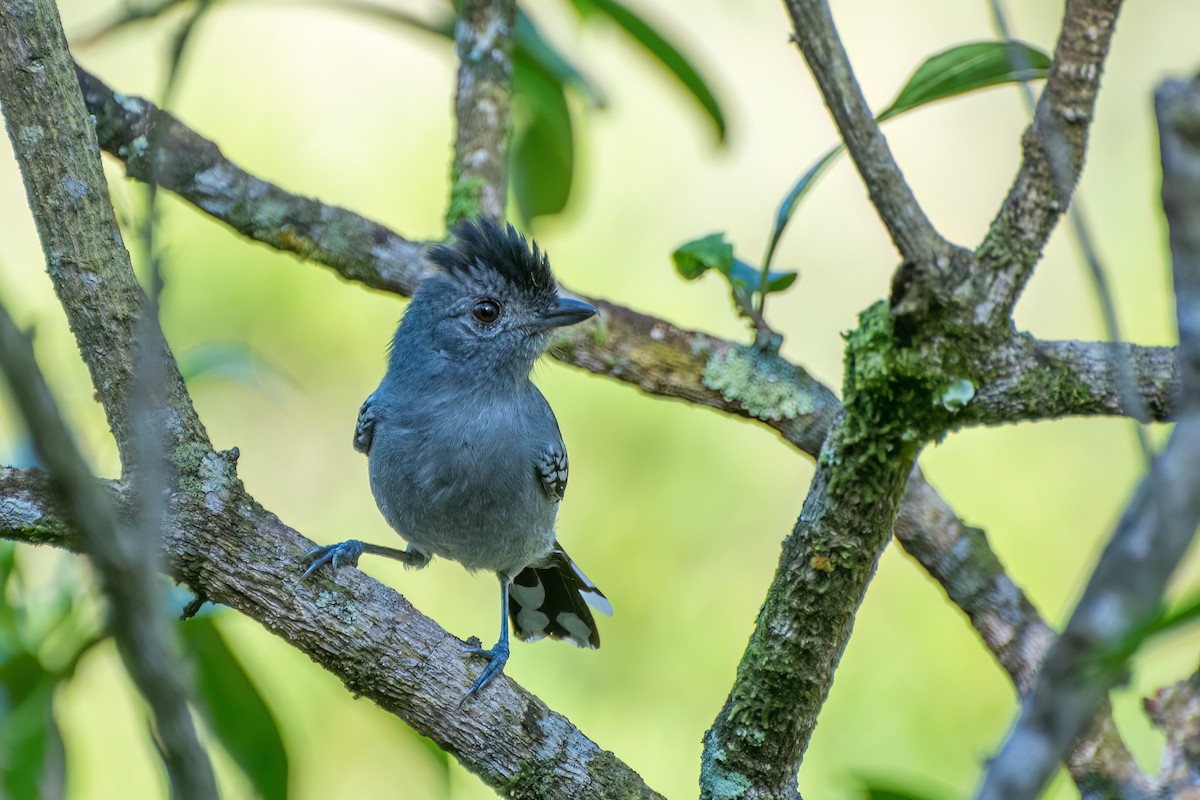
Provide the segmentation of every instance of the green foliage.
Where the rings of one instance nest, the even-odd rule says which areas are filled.
[[[710,269],[722,274],[728,283],[735,306],[739,313],[752,321],[761,332],[765,329],[760,312],[767,294],[784,290],[791,286],[798,275],[794,272],[773,272],[761,270],[735,257],[732,244],[726,241],[723,233],[715,233],[684,243],[671,254],[678,273],[686,280],[695,280]]]
[[[72,580],[57,586],[52,596],[39,598],[37,607],[26,607],[23,598],[24,590],[13,544],[0,542],[0,720],[0,797],[38,797],[48,787],[63,787],[65,780],[65,758],[62,739],[52,705],[57,687],[72,677],[80,658],[100,640],[76,602]]]
[[[572,4],[584,19],[598,15],[607,17],[629,36],[671,74],[704,111],[713,125],[719,141],[724,142],[726,133],[726,123],[722,109],[712,90],[696,68],[685,55],[654,27],[617,0],[572,0]]]
[[[519,49],[514,55],[514,94],[512,112],[512,134],[509,151],[510,182],[519,217],[527,226],[535,217],[557,214],[565,208],[572,188],[575,162],[574,128],[563,83],[549,70]]]
[[[214,622],[213,614],[187,620],[177,628],[195,660],[196,692],[204,718],[222,745],[249,779],[259,796],[266,800],[282,800],[288,796],[288,758],[275,718],[244,669],[234,656]]]
[[[519,6],[513,36],[513,118],[509,151],[510,184],[518,216],[528,226],[534,218],[561,213],[569,200],[574,178],[575,130],[566,91],[576,91],[592,107],[602,107],[606,102],[602,91],[538,29],[524,9]],[[689,57],[662,32],[618,0],[569,0],[572,7],[583,21],[606,19],[639,46],[675,79],[676,83],[703,111],[721,143],[725,142],[726,122],[721,105],[709,84]],[[208,11],[217,6],[216,0],[164,0],[151,8],[128,8],[81,41],[96,41],[136,22],[153,19],[178,6],[193,5],[174,39],[169,60],[164,96],[169,96],[176,82],[183,52],[196,25]],[[364,0],[306,0],[308,4],[356,14],[454,42],[456,3],[450,12],[424,17]]]
[[[1050,55],[1032,46],[1012,41],[984,41],[959,45],[930,57],[918,67],[893,101],[877,118],[880,123],[906,112],[941,100],[990,87],[1045,78],[1051,62]]]
[[[1045,78],[1051,60],[1047,54],[1031,46],[1015,42],[976,42],[956,46],[929,58],[918,67],[892,102],[876,119],[880,123],[934,102],[997,85]],[[844,145],[838,144],[824,154],[807,169],[787,192],[777,209],[771,234],[763,261],[764,272],[769,270],[782,235],[801,202],[844,151]]]
[[[0,542],[0,720],[0,797],[39,797],[41,788],[64,785],[66,757],[53,703],[58,688],[72,679],[83,657],[109,636],[101,627],[95,601],[84,592],[80,574],[74,568],[64,573],[49,596],[39,590],[36,604],[27,602],[14,544]],[[211,615],[187,621],[178,628],[193,660],[197,679],[198,704],[216,738],[244,772],[258,795],[266,800],[287,797],[288,761],[274,717],[215,627]]]
[[[769,331],[762,316],[767,294],[787,289],[796,279],[796,271],[774,272],[771,268],[780,240],[801,202],[844,151],[844,145],[838,144],[824,154],[806,170],[787,192],[777,209],[761,267],[755,268],[734,258],[732,246],[724,243],[723,234],[712,234],[685,244],[672,255],[681,277],[691,281],[708,269],[715,268],[727,277],[738,311],[753,320],[763,342],[762,332]],[[936,101],[993,86],[1045,77],[1050,63],[1049,55],[1031,46],[1014,42],[976,42],[953,47],[928,59],[917,68],[893,101],[876,119],[882,122]],[[959,401],[956,394],[948,399],[950,405]]]

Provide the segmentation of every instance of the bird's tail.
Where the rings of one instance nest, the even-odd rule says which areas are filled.
[[[546,637],[565,639],[580,647],[598,648],[601,640],[589,606],[611,617],[612,607],[604,595],[571,560],[557,544],[544,564],[526,568],[515,576],[509,589],[509,614],[517,638],[531,641]]]

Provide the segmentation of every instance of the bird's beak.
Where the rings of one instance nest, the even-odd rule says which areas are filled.
[[[597,313],[596,309],[589,304],[578,300],[567,298],[558,298],[554,308],[547,315],[542,318],[541,323],[544,327],[551,328],[568,326],[584,321]]]

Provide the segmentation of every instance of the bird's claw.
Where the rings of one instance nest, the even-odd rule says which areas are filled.
[[[510,650],[507,642],[502,641],[490,649],[484,649],[480,647],[469,647],[464,649],[465,653],[469,655],[477,654],[487,656],[489,660],[460,702],[460,706],[502,672],[510,654]]]
[[[304,581],[322,565],[330,563],[335,570],[344,565],[357,566],[358,560],[364,551],[363,542],[356,540],[350,540],[340,543],[314,548],[303,557],[304,562],[312,561],[299,580]]]

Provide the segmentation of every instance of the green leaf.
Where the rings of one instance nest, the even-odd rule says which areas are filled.
[[[793,271],[787,271],[785,272],[768,272],[768,278],[766,286],[767,293],[779,292],[787,289],[794,283],[798,276],[797,272]]]
[[[562,83],[540,65],[520,51],[514,54],[514,73],[513,136],[509,151],[510,181],[519,216],[526,225],[536,217],[559,213],[568,201],[573,181],[574,157],[574,134],[572,121]]]
[[[880,778],[876,779],[860,778],[865,800],[934,800],[951,796],[941,788],[916,789],[898,785],[893,778]]]
[[[1123,640],[1110,651],[1099,656],[1095,666],[1103,670],[1123,670],[1140,647],[1150,638],[1200,621],[1200,594],[1186,599],[1170,610],[1163,610],[1146,622],[1136,627],[1127,634]]]
[[[52,709],[54,682],[48,681],[39,684],[36,690],[19,705],[4,715],[4,728],[0,735],[0,763],[5,767],[0,772],[0,796],[16,798],[62,797],[65,784],[65,758],[63,742]]]
[[[764,267],[769,269],[781,237],[800,202],[804,197],[844,150],[844,146],[839,144],[824,155],[807,170],[790,189],[777,210],[773,232],[764,259]]]
[[[546,39],[542,35],[531,18],[518,6],[514,36],[515,57],[525,56],[564,86],[574,86],[582,92],[593,107],[601,107],[607,104],[602,92]]]
[[[213,616],[192,618],[179,626],[181,636],[195,658],[198,697],[206,721],[222,745],[247,776],[259,795],[266,800],[283,800],[287,797],[288,779],[288,758],[274,716],[243,668],[234,656],[214,623]]]
[[[880,123],[927,104],[973,91],[1003,84],[1045,78],[1051,58],[1041,50],[1022,43],[989,41],[959,45],[929,58],[918,67],[892,103],[876,119]],[[779,242],[797,207],[842,152],[845,145],[839,144],[827,152],[803,173],[784,198],[777,210],[774,227],[764,260],[765,267],[770,267]]]
[[[1050,56],[1035,47],[1017,42],[984,41],[955,46],[926,60],[913,74],[892,103],[876,118],[881,122],[918,107],[944,99],[981,89],[1013,82],[1020,82],[1045,78],[1051,61]]]
[[[651,25],[626,6],[616,0],[573,0],[578,13],[584,18],[598,13],[608,17],[673,75],[705,112],[712,123],[719,141],[725,143],[726,121],[720,104],[704,79],[686,56]]]
[[[47,796],[42,790],[51,789],[49,796],[61,796],[65,780],[65,760],[61,736],[53,714],[52,702],[54,690],[59,681],[58,677],[45,671],[34,655],[22,651],[0,665],[0,741],[0,796],[17,798]]]
[[[725,241],[723,233],[714,233],[686,243],[675,250],[671,255],[679,275],[687,280],[694,280],[710,269],[715,269],[727,276],[731,273],[734,261],[732,244]]]

